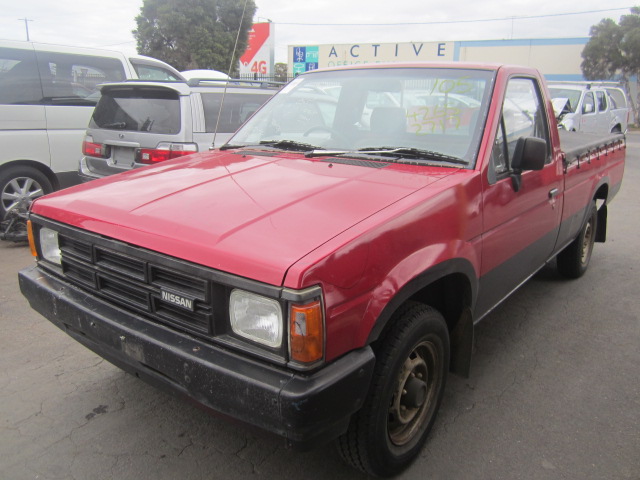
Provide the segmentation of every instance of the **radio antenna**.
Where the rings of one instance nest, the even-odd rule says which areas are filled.
[[[228,71],[228,77],[225,84],[218,114],[214,133],[214,137],[210,149],[214,149],[218,129],[221,117],[227,90],[229,84],[229,80],[230,74],[232,70],[234,58],[236,53],[240,33],[245,13],[248,0],[245,0],[241,17],[236,37],[234,48],[232,54]]]

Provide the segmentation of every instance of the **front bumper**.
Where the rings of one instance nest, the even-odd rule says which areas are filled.
[[[375,360],[372,350],[368,347],[354,351],[313,373],[305,375],[258,361],[147,320],[113,306],[33,266],[20,271],[19,278],[21,291],[34,309],[76,340],[113,364],[153,385],[193,400],[218,412],[284,437],[290,446],[299,449],[310,448],[329,441],[346,431],[351,415],[360,408],[367,394]]]

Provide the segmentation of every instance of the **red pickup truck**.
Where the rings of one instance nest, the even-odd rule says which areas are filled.
[[[34,202],[29,223],[31,246],[38,263],[20,272],[20,286],[33,308],[82,344],[134,375],[221,413],[282,436],[291,447],[306,448],[335,439],[343,459],[363,471],[380,476],[396,475],[418,455],[439,409],[448,372],[469,375],[474,326],[513,291],[555,257],[559,271],[572,279],[585,273],[595,242],[605,241],[608,204],[620,188],[624,169],[625,139],[624,135],[590,136],[566,132],[560,137],[546,86],[537,70],[513,66],[457,64],[372,65],[308,72],[289,83],[218,150],[172,160],[48,195]]]

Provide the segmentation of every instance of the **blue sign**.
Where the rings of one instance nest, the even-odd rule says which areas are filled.
[[[296,75],[303,72],[318,69],[319,63],[319,46],[308,46],[304,47],[293,47],[293,74]]]
[[[306,47],[294,47],[294,63],[305,63],[306,61]]]

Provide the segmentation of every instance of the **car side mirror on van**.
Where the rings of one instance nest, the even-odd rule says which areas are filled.
[[[522,137],[518,139],[511,164],[512,172],[511,176],[515,192],[519,191],[521,184],[521,175],[523,171],[534,170],[543,170],[547,156],[547,144],[546,140],[535,137]]]

